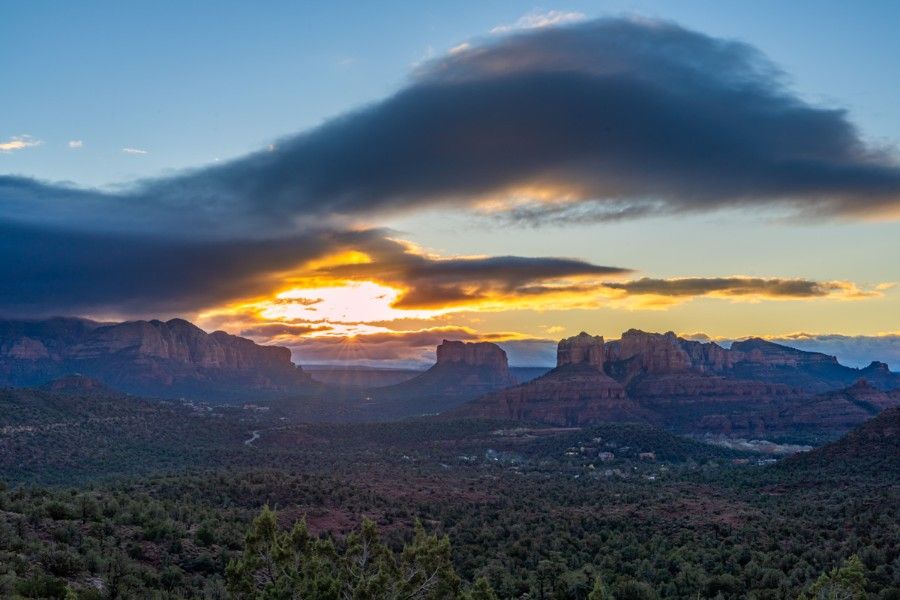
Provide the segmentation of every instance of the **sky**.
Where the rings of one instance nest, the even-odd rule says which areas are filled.
[[[900,156],[898,4],[891,2],[571,2],[387,3],[99,2],[64,3],[12,0],[0,6],[0,316],[19,318],[71,315],[105,320],[186,317],[203,326],[291,347],[298,362],[402,365],[428,363],[442,338],[497,341],[518,365],[552,363],[555,340],[584,330],[611,338],[630,328],[706,336],[723,342],[757,335],[832,354],[855,366],[878,358],[900,368]]]

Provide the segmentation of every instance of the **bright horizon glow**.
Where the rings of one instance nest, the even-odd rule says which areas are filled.
[[[391,321],[401,319],[429,319],[448,312],[445,310],[399,309],[392,307],[402,292],[396,289],[369,281],[348,281],[339,286],[298,289],[292,289],[278,293],[272,302],[262,302],[259,314],[264,319],[278,321],[303,321],[352,324]]]

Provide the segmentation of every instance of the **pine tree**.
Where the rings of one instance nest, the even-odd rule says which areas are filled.
[[[857,555],[852,555],[840,568],[836,567],[830,571],[821,575],[812,586],[807,594],[801,595],[801,600],[863,600],[867,597],[866,590],[867,580],[862,562]]]
[[[606,586],[603,584],[602,579],[598,576],[595,580],[594,587],[588,596],[588,600],[612,600],[613,597]]]

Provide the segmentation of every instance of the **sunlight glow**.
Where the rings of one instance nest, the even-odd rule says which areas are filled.
[[[362,282],[346,282],[340,286],[299,289],[291,289],[277,294],[274,300],[264,305],[258,314],[266,320],[285,321],[322,321],[332,323],[367,323],[410,318],[432,318],[446,311],[439,310],[409,310],[397,309],[392,306],[402,291],[393,288],[368,281]]]

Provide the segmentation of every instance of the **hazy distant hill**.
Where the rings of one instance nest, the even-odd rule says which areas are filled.
[[[214,401],[274,396],[294,392],[309,384],[310,377],[291,361],[290,351],[286,348],[258,345],[250,340],[219,331],[209,334],[183,319],[142,321],[108,324],[79,319],[56,318],[44,320],[0,321],[0,385],[37,386],[66,375],[80,373],[118,390],[145,396],[172,398],[184,397]]]
[[[785,410],[780,416],[786,429],[808,429],[827,430],[842,433],[856,427],[887,409],[900,405],[900,389],[883,391],[869,384],[867,380],[861,379],[853,385],[843,389],[831,391],[819,394],[808,400],[792,406]]]
[[[872,476],[885,483],[900,481],[900,405],[885,410],[838,440],[808,453],[797,455],[785,461],[778,467],[790,471],[811,474],[819,472],[851,477],[856,476]]]

